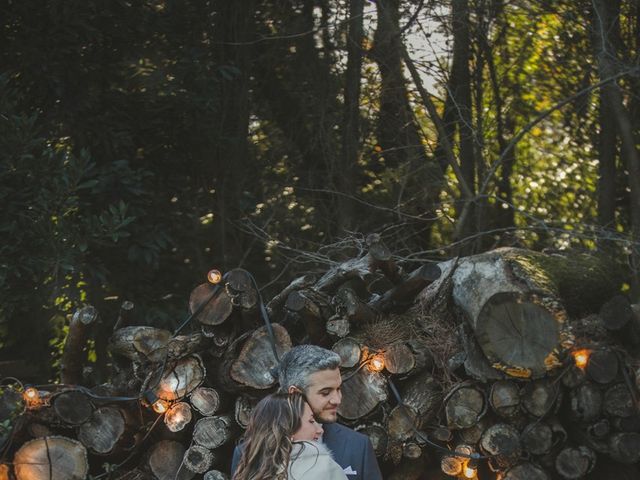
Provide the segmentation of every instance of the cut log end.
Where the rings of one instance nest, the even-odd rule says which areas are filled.
[[[51,436],[36,439],[25,443],[16,453],[14,457],[14,467],[17,480],[84,480],[88,474],[88,464],[86,448],[79,442],[69,438],[58,436]]]
[[[186,450],[184,446],[179,442],[171,440],[162,440],[152,447],[148,462],[149,468],[157,480],[188,480],[194,477],[195,474],[183,466],[183,458]]]
[[[502,292],[494,295],[484,304],[476,320],[475,333],[479,344],[489,360],[502,365],[507,369],[523,369],[531,372],[533,376],[539,376],[545,373],[551,365],[548,359],[560,342],[560,316],[546,307],[533,296],[512,292]]]
[[[91,451],[98,454],[105,455],[113,451],[115,446],[122,438],[125,431],[125,420],[121,412],[116,408],[107,406],[97,409],[88,421],[81,426],[78,431],[78,439]]]

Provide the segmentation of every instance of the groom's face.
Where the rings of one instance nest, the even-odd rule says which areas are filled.
[[[306,398],[314,414],[317,421],[323,423],[333,423],[337,421],[337,410],[341,402],[342,396],[341,387],[342,381],[339,369],[333,370],[324,370],[314,373],[309,376],[309,385],[305,392]]]

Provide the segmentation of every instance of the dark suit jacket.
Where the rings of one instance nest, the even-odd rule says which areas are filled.
[[[368,437],[338,423],[324,424],[323,442],[331,452],[335,461],[343,468],[349,480],[382,480],[382,475],[379,468],[372,445]],[[234,474],[241,455],[242,445],[238,445],[234,450],[231,473]]]

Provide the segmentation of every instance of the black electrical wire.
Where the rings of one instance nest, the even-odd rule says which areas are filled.
[[[255,279],[249,272],[247,272],[258,295],[258,300],[261,317],[266,327],[267,331],[270,341],[271,348],[277,363],[281,362],[279,356],[277,352],[275,335],[273,329],[272,325],[269,318],[268,313],[264,304],[262,296]]]

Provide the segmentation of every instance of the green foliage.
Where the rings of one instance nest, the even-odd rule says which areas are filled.
[[[210,268],[244,267],[275,288],[295,275],[360,251],[365,233],[382,232],[391,249],[407,263],[450,256],[463,201],[458,181],[447,161],[435,164],[439,132],[410,81],[405,91],[419,128],[418,142],[399,138],[398,151],[425,149],[410,161],[391,162],[394,151],[384,151],[382,105],[381,76],[373,39],[376,5],[365,8],[359,152],[356,166],[344,163],[347,10],[345,2],[265,1],[219,2],[124,2],[5,0],[0,38],[2,66],[0,86],[0,203],[0,339],[5,357],[58,355],[64,343],[68,313],[86,301],[101,311],[103,332],[108,332],[122,299],[135,302],[135,321],[171,328],[185,316],[188,294]],[[588,2],[479,2],[471,2],[473,105],[476,192],[508,143],[539,114],[598,79],[590,41]],[[475,226],[461,243],[477,243],[478,250],[511,242],[533,247],[594,247],[598,170],[596,93],[578,98],[533,127],[516,145],[513,163],[504,157],[471,215]],[[399,2],[404,43],[451,32],[448,15],[417,2]],[[451,42],[442,44],[435,59],[416,66],[430,69],[430,94],[441,113],[449,84]],[[629,55],[637,53],[636,11],[626,4],[621,11],[622,31]],[[629,228],[625,171],[620,167],[616,234],[626,235]],[[629,109],[640,112],[639,99],[629,94]],[[459,133],[453,133],[453,154],[459,156]],[[388,59],[398,61],[402,52],[390,49]],[[349,167],[351,186],[344,188],[345,167]],[[634,80],[625,79],[621,85],[631,93]],[[351,201],[350,218],[339,208]]]

